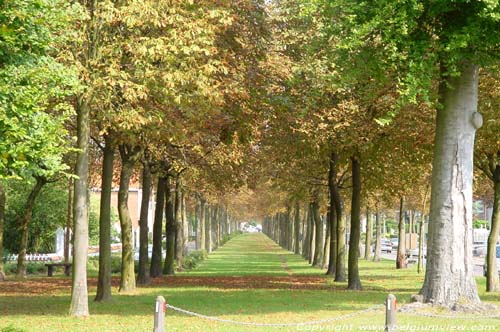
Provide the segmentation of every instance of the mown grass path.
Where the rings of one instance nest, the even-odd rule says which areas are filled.
[[[376,263],[360,260],[360,270],[364,291],[346,291],[344,283],[334,283],[324,275],[324,271],[310,267],[301,257],[283,250],[262,234],[245,234],[235,238],[211,254],[196,270],[154,280],[151,286],[140,288],[132,294],[117,294],[118,276],[114,278],[113,300],[109,303],[101,304],[92,302],[95,291],[95,279],[90,280],[90,318],[78,319],[67,316],[70,299],[70,279],[63,277],[46,278],[37,277],[22,281],[8,281],[0,284],[0,331],[7,326],[18,328],[22,331],[44,332],[49,331],[151,331],[153,324],[154,300],[157,295],[163,295],[170,304],[207,315],[247,322],[270,323],[289,323],[322,319],[351,313],[382,303],[389,292],[396,294],[399,303],[407,302],[411,294],[417,293],[424,275],[417,275],[415,269],[395,270],[394,262],[386,261]],[[209,321],[167,310],[166,331],[226,332],[243,331],[313,331],[312,327],[247,327]],[[435,326],[434,331],[449,331],[454,326],[461,331],[485,330],[490,331],[500,331],[500,320],[476,318],[467,320],[427,318],[401,314],[397,316],[399,324],[409,330],[417,331],[430,326]],[[382,309],[376,312],[365,313],[357,317],[321,326],[323,331],[383,331],[384,313]],[[483,294],[482,299],[500,305],[500,294]],[[484,290],[484,278],[479,278],[479,289]],[[287,263],[284,270],[283,260]]]

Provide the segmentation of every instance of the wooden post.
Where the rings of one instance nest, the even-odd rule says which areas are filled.
[[[385,332],[390,332],[395,331],[397,330],[396,315],[396,298],[393,294],[389,294],[386,300],[386,315]]]
[[[153,332],[165,332],[165,320],[166,304],[165,300],[163,296],[158,296],[156,299],[155,311],[154,322],[154,328]]]

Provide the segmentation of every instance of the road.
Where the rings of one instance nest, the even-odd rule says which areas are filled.
[[[484,257],[479,257],[475,256],[473,257],[474,267],[474,275],[477,276],[481,276],[483,275],[483,271]],[[396,251],[391,252],[393,253],[382,253],[382,258],[396,261]]]

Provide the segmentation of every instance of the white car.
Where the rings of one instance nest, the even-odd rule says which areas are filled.
[[[497,269],[500,276],[500,245],[497,245],[496,248],[496,255],[497,265]],[[485,255],[485,262],[483,266],[483,275],[486,276],[487,264],[486,259],[487,259]]]
[[[387,240],[382,240],[381,243],[381,252],[392,253],[393,248],[392,247],[391,242]],[[375,250],[375,245],[372,245],[372,252],[376,251]]]

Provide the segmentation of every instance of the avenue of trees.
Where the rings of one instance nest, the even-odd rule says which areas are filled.
[[[363,289],[357,263],[361,257],[379,262],[388,214],[397,222],[400,240],[395,267],[406,268],[404,232],[419,233],[419,271],[423,271],[424,229],[428,228],[425,281],[420,292],[424,301],[451,307],[461,301],[480,303],[472,270],[472,195],[492,200],[493,211],[488,244],[487,291],[500,291],[495,255],[500,225],[500,145],[499,94],[500,6],[497,1],[377,1],[321,0],[155,1],[151,0],[109,1],[14,0],[0,2],[0,258],[3,250],[4,229],[17,230],[17,277],[26,277],[26,253],[35,246],[33,229],[46,230],[36,213],[40,198],[48,202],[54,189],[65,191],[69,209],[52,224],[64,225],[70,220],[73,237],[73,276],[70,315],[88,316],[87,264],[89,240],[89,188],[100,187],[99,226],[99,271],[96,301],[111,300],[111,191],[118,186],[118,210],[122,248],[119,292],[129,292],[158,276],[175,273],[187,251],[188,230],[193,229],[197,248],[211,253],[242,221],[261,219],[264,232],[283,247],[302,256],[315,266],[325,268],[335,282],[347,281],[349,290]],[[131,182],[142,184],[138,275],[134,270],[134,257],[128,196]],[[147,228],[149,198],[156,198],[153,230]],[[153,247],[151,261],[147,255],[150,232]],[[366,218],[368,232],[361,234],[361,219]],[[0,259],[0,281],[5,276]],[[361,254],[359,243],[364,243],[367,249]]]

